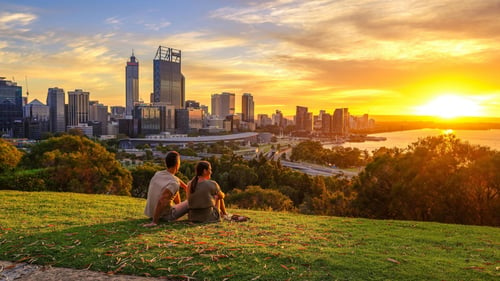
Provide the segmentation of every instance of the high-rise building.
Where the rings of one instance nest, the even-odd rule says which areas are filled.
[[[48,89],[47,98],[46,102],[50,112],[49,115],[49,129],[51,133],[65,132],[66,128],[65,103],[65,93],[63,89],[56,87]]]
[[[101,133],[96,135],[103,135],[107,134],[108,114],[108,106],[103,105],[96,101],[92,101],[88,103],[90,104],[89,108],[89,121],[96,122],[100,123],[102,128],[99,132]],[[96,134],[96,132],[94,129],[94,134]]]
[[[134,116],[139,122],[139,133],[144,135],[153,134],[158,134],[163,131],[164,131],[164,127],[162,115],[164,115],[165,107],[161,106],[149,105],[136,105],[134,109]]]
[[[284,118],[283,114],[280,110],[276,110],[274,114],[272,116],[272,125],[275,125],[281,127],[279,128],[284,128],[285,126]]]
[[[184,108],[185,96],[185,78],[181,72],[181,51],[176,49],[159,46],[153,62],[154,81],[153,82],[154,86],[153,99],[154,103],[159,102],[174,105],[176,110]]]
[[[7,80],[6,81],[4,77],[0,77],[0,135],[6,134],[12,137],[17,137],[14,132],[15,123],[22,123],[23,115],[22,87],[17,85],[17,83]]]
[[[130,118],[132,115],[134,104],[139,101],[139,63],[133,53],[126,65],[126,117]]]
[[[187,100],[185,103],[185,108],[190,108],[199,109],[200,107],[200,103],[196,101],[192,100]]]
[[[221,105],[220,98],[220,94],[214,94],[212,95],[211,96],[211,115],[216,117],[220,117],[220,116],[221,108],[220,110]]]
[[[305,131],[310,132],[312,131],[313,123],[312,113],[308,112],[308,107],[296,106],[296,117],[295,115],[296,123],[296,130],[299,131]]]
[[[268,126],[273,125],[273,123],[272,118],[269,118],[267,114],[257,114],[257,121],[256,119],[257,126],[262,127],[260,128]],[[274,117],[274,114],[273,115]]]
[[[253,96],[249,93],[244,93],[242,96],[242,121],[249,122],[254,122],[254,105]]]
[[[332,124],[333,126],[333,133],[340,135],[344,135],[348,134],[349,122],[349,117],[348,108],[338,108],[334,111]]]
[[[212,112],[211,114],[218,117],[224,118],[229,115],[234,115],[235,113],[235,94],[233,93],[224,92],[220,94],[213,94],[211,99],[212,103]]]
[[[68,126],[77,126],[80,124],[86,124],[89,120],[89,92],[85,92],[81,89],[75,89],[75,91],[68,91]]]
[[[322,124],[321,129],[322,133],[327,134],[333,133],[332,132],[332,116],[329,114],[327,113],[323,113],[325,114],[322,114],[321,122]]]
[[[48,121],[50,112],[49,107],[40,102],[37,98],[31,101],[31,102],[24,106],[24,118],[36,119],[39,120]]]
[[[126,116],[124,114],[125,112],[125,107],[121,106],[111,106],[111,119],[116,119],[114,120],[122,119]]]
[[[24,135],[30,139],[40,140],[43,134],[49,132],[49,106],[45,105],[35,98],[34,100],[30,102],[24,106]]]

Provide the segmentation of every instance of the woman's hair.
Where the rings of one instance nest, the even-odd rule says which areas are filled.
[[[198,181],[198,177],[203,175],[204,170],[208,170],[210,167],[210,163],[207,161],[200,161],[196,164],[195,168],[196,174],[191,181],[190,192],[190,193],[194,193],[196,189],[196,186]]]

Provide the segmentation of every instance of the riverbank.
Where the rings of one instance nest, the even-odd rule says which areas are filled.
[[[490,147],[491,149],[500,150],[500,129],[480,130],[452,130],[430,129],[423,129],[402,131],[383,133],[370,135],[371,137],[386,138],[386,140],[382,141],[349,142],[338,144],[324,143],[324,148],[329,148],[340,145],[346,147],[357,148],[361,150],[366,150],[370,152],[381,147],[394,148],[392,147],[402,148],[402,149],[406,148],[411,144],[418,141],[419,139],[431,136],[436,136],[444,134],[453,134],[462,141],[475,145]]]

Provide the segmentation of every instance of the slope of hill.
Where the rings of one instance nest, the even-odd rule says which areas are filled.
[[[117,274],[130,274],[142,276],[164,276],[171,279],[224,280],[481,280],[496,280],[500,275],[500,228],[408,221],[377,220],[303,215],[273,212],[230,209],[231,212],[249,216],[251,220],[243,223],[225,222],[214,224],[191,224],[185,220],[152,228],[141,227],[147,221],[143,214],[145,200],[128,197],[67,193],[0,191],[0,260],[21,261],[39,264],[82,269],[83,268]]]

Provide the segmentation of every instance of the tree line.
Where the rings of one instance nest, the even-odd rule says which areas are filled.
[[[453,135],[422,138],[405,149],[391,148],[380,148],[368,156],[365,152],[335,148],[326,150],[316,142],[306,141],[293,148],[291,160],[308,161],[323,164],[354,166],[365,163],[365,168],[358,176],[351,179],[339,176],[311,176],[281,165],[280,160],[270,160],[261,155],[249,160],[229,152],[207,159],[212,165],[213,177],[227,194],[227,202],[231,207],[296,212],[307,214],[363,217],[379,219],[397,219],[500,226],[500,152],[491,149],[462,142]],[[0,189],[67,191],[72,192],[100,193],[146,197],[149,181],[155,172],[164,168],[163,163],[152,161],[127,169],[119,163],[113,150],[105,147],[82,136],[64,135],[46,140],[32,146],[30,152],[22,153],[5,141],[0,139]],[[183,161],[178,176],[186,182],[194,176],[194,161]]]

